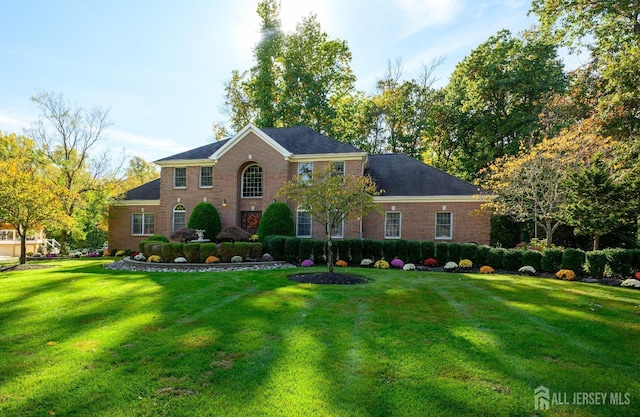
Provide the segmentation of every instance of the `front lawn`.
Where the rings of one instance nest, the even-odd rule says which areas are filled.
[[[487,415],[560,416],[638,415],[640,408],[640,291],[549,279],[501,275],[458,274],[351,268],[347,272],[366,275],[372,282],[351,286],[324,286],[294,283],[285,278],[298,270],[198,273],[153,273],[104,270],[101,266],[105,260],[52,261],[53,268],[0,273],[0,416],[273,416],[429,416]],[[549,389],[550,409],[543,411],[534,409],[534,390],[541,385]],[[576,399],[582,404],[558,404]]]

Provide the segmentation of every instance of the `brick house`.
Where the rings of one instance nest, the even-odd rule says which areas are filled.
[[[283,183],[295,176],[312,172],[332,163],[346,174],[370,175],[384,193],[373,200],[381,206],[381,212],[371,214],[362,219],[349,219],[334,232],[336,238],[394,239],[489,243],[490,220],[488,216],[471,214],[483,202],[476,197],[477,188],[473,185],[436,169],[405,155],[393,154],[369,155],[359,149],[323,135],[307,127],[269,128],[260,129],[249,124],[233,137],[155,161],[161,168],[160,178],[129,191],[110,207],[109,248],[136,249],[138,242],[155,233],[168,236],[175,230],[186,227],[191,211],[200,201],[211,202],[218,210],[223,226],[238,226],[253,232],[249,227],[275,199],[276,193]],[[299,211],[293,202],[290,202],[298,237],[325,238],[321,225],[313,222],[308,212]]]

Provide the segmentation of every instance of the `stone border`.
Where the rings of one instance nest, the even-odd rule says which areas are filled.
[[[229,263],[214,263],[210,264],[198,263],[151,263],[143,261],[137,261],[129,259],[121,259],[104,265],[104,269],[155,272],[212,272],[235,271],[258,270],[293,268],[297,266],[284,262],[273,261],[255,262]]]
[[[247,267],[250,268],[258,266],[272,267],[274,266],[287,264],[285,262],[273,261],[237,262],[239,263],[220,263],[222,262],[208,264],[204,263],[163,263],[140,261],[125,258],[121,260],[126,264],[134,266],[154,267],[163,268],[189,269],[196,268],[208,268],[213,269],[217,268],[224,269],[243,267]]]

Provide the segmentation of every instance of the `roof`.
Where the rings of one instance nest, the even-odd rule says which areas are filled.
[[[336,154],[339,153],[363,153],[360,149],[324,135],[310,128],[302,126],[297,126],[293,127],[273,128],[264,128],[260,130],[276,143],[289,152],[294,155]],[[234,138],[230,138],[219,141],[161,159],[155,162],[162,162],[184,160],[201,160],[209,158],[217,151]]]
[[[159,178],[127,191],[124,196],[124,200],[160,200],[160,180]]]
[[[385,190],[383,196],[466,196],[478,194],[479,190],[477,186],[432,167],[404,154],[382,154],[378,155],[369,155],[369,164],[368,173],[376,183],[379,189]]]

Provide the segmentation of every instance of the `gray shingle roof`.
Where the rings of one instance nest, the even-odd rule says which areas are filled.
[[[225,139],[212,143],[193,149],[177,154],[157,160],[156,162],[161,162],[175,160],[200,160],[209,158],[212,154],[225,144],[229,139]]]
[[[124,196],[124,200],[160,200],[160,180],[159,178],[127,191]]]
[[[383,154],[379,155],[369,155],[369,168],[367,173],[372,177],[380,189],[384,189],[385,193],[381,196],[450,196],[455,195],[464,196],[478,194],[478,187],[472,184],[432,167],[406,155],[400,154]]]

